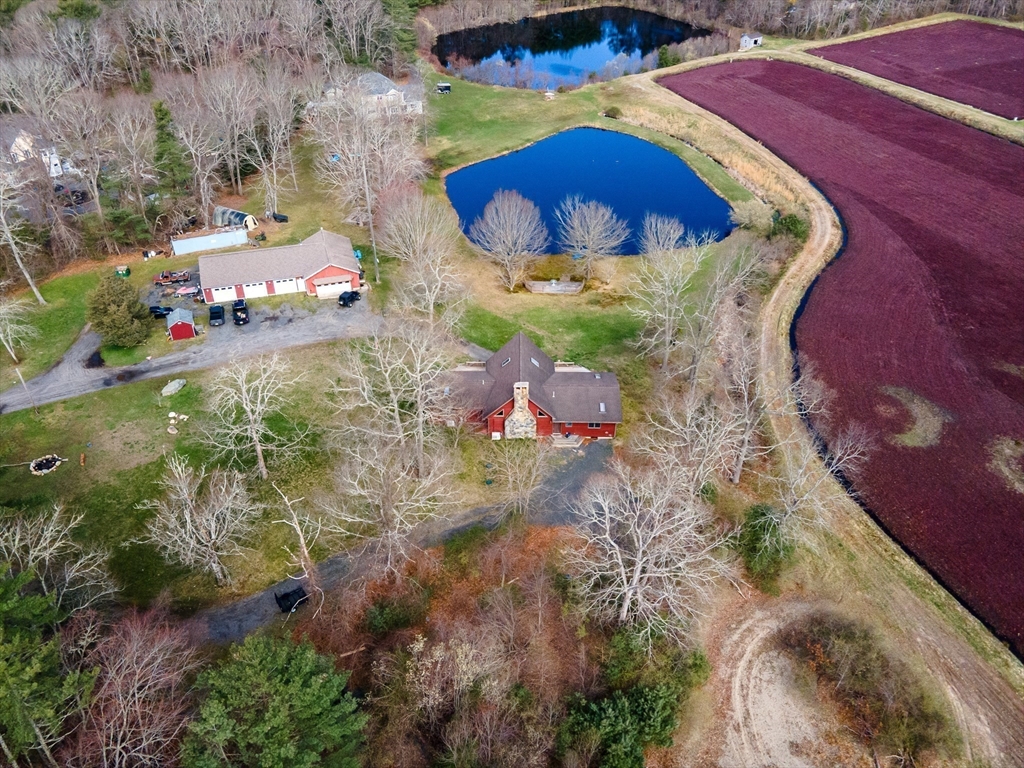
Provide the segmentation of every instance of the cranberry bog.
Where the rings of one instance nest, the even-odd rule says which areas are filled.
[[[958,20],[812,49],[807,52],[833,62],[847,66],[1007,118],[1024,117],[1024,31],[986,23]]]
[[[844,251],[811,286],[793,329],[793,345],[835,393],[831,425],[864,424],[875,436],[874,452],[854,481],[859,498],[887,530],[1020,655],[1024,652],[1024,242],[1024,148],[919,109],[835,75],[789,63],[750,61],[706,67],[662,79],[660,84],[729,120],[816,183],[837,208],[847,233]]]

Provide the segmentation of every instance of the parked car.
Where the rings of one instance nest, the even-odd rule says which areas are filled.
[[[361,300],[361,294],[357,291],[349,291],[341,293],[338,297],[339,306],[346,307],[350,307],[357,301]]]
[[[198,302],[201,296],[199,286],[185,286],[177,289],[174,293],[175,296],[179,298],[195,297]]]
[[[157,318],[165,318],[173,311],[173,307],[163,306],[150,306],[149,309],[152,317]]]
[[[250,321],[249,311],[245,299],[239,299],[234,302],[232,306],[232,314],[234,325],[241,325],[248,324]]]
[[[153,277],[153,282],[157,285],[167,285],[188,282],[191,276],[187,270],[185,271],[164,271]]]
[[[211,305],[209,311],[209,324],[211,327],[224,325],[225,321],[225,314],[224,307],[220,305]]]

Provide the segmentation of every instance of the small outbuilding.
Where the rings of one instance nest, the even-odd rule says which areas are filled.
[[[754,47],[761,47],[763,42],[763,36],[755,33],[744,33],[740,39],[740,51],[748,50]]]
[[[217,227],[242,227],[247,231],[251,231],[255,229],[259,226],[257,219],[252,215],[247,213],[222,206],[215,206],[213,214],[213,225]]]
[[[191,311],[179,308],[176,308],[166,317],[168,337],[173,341],[188,339],[196,336],[193,314]]]

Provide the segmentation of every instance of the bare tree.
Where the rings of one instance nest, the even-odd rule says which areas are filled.
[[[109,105],[101,94],[83,89],[65,94],[58,104],[52,125],[53,133],[60,151],[73,162],[87,184],[98,215],[101,221],[105,218],[99,196],[99,179],[104,167],[111,157],[112,139]]]
[[[595,201],[584,201],[580,195],[566,197],[555,211],[555,217],[559,227],[559,242],[562,247],[582,259],[584,274],[587,279],[592,278],[595,259],[618,254],[631,233],[625,221],[618,218],[610,207]]]
[[[437,426],[448,421],[453,399],[445,395],[445,383],[453,361],[450,339],[442,329],[411,320],[398,318],[383,325],[370,337],[351,346],[343,359],[335,394],[339,396],[342,408],[352,416],[343,427],[344,434],[368,438],[381,437],[404,448],[408,447],[415,465],[426,472],[428,443]]]
[[[318,174],[323,182],[336,193],[339,201],[348,211],[351,220],[369,227],[374,256],[374,280],[379,283],[379,268],[374,221],[379,201],[385,190],[405,184],[422,177],[425,167],[416,143],[414,127],[403,118],[379,112],[354,83],[335,85],[332,101],[315,112],[310,122],[313,134],[322,151],[317,163]]]
[[[213,116],[219,138],[224,143],[224,155],[236,195],[242,193],[241,167],[245,158],[245,136],[253,131],[253,126],[257,119],[257,84],[251,71],[243,65],[233,65],[210,70],[202,70],[196,84],[199,96],[209,115]]]
[[[0,246],[4,246],[11,255],[39,304],[44,306],[46,303],[26,265],[26,258],[31,251],[31,243],[23,236],[24,219],[19,215],[22,208],[22,196],[26,193],[29,181],[24,177],[19,176],[5,157],[0,159]]]
[[[580,545],[564,553],[588,612],[598,619],[630,625],[649,645],[656,635],[666,634],[682,642],[691,619],[700,614],[703,605],[709,601],[715,582],[729,570],[719,554],[726,537],[714,527],[710,511],[690,492],[681,488],[676,475],[667,467],[639,472],[616,462],[609,477],[593,481],[584,490],[576,507]]]
[[[130,191],[133,204],[140,215],[146,211],[146,187],[157,180],[154,161],[155,124],[152,106],[148,100],[121,95],[115,99],[109,116],[114,136],[114,152],[118,160],[115,171]]]
[[[167,556],[175,558],[185,565],[212,573],[218,584],[230,583],[230,575],[223,563],[223,558],[240,550],[240,542],[252,531],[262,507],[250,498],[243,478],[238,472],[215,469],[208,472],[205,466],[195,471],[184,457],[174,454],[168,458],[166,475],[158,482],[165,494],[163,498],[148,500],[138,505],[139,509],[155,511],[155,515],[150,522],[146,538]]]
[[[262,356],[233,362],[220,372],[211,388],[209,425],[204,429],[204,440],[217,456],[227,456],[233,461],[242,461],[244,457],[254,456],[260,476],[265,480],[269,477],[265,454],[269,452],[284,452],[296,447],[305,434],[301,432],[289,439],[275,434],[268,423],[270,417],[279,413],[287,403],[286,392],[303,378],[302,374],[291,377],[288,364],[276,355],[269,357]]]
[[[332,31],[337,35],[337,41],[340,49],[335,53],[341,61],[357,61],[364,59],[375,64],[382,63],[394,54],[393,39],[393,21],[385,11],[381,0],[324,0],[323,4],[324,14],[330,22]]]
[[[189,642],[187,629],[183,625],[172,626],[165,615],[151,611],[147,614],[132,613],[121,620],[86,655],[85,664],[98,669],[99,675],[82,723],[73,736],[66,751],[67,764],[114,768],[159,767],[177,764],[180,738],[187,724],[190,705],[188,680],[199,665],[199,658]]]
[[[525,280],[534,261],[544,253],[550,241],[550,235],[537,206],[516,191],[498,190],[490,202],[486,205],[482,216],[474,221],[470,228],[469,238],[500,268],[503,283],[510,292]]]
[[[336,476],[339,506],[327,509],[324,524],[329,530],[364,540],[373,564],[387,577],[402,578],[402,569],[416,547],[411,536],[418,525],[441,516],[459,499],[453,483],[455,468],[453,460],[436,445],[418,461],[411,446],[394,442],[383,435],[366,435],[360,440],[344,444],[341,451],[345,457]]]
[[[706,238],[687,238],[682,223],[670,217],[648,214],[645,218],[641,242],[644,253],[633,281],[627,286],[627,292],[634,300],[629,306],[630,312],[645,324],[637,345],[644,354],[657,354],[661,359],[661,371],[668,371],[671,354],[679,343],[680,332],[685,323],[685,316],[690,304],[696,276],[711,252],[711,242]]]
[[[112,595],[116,589],[106,567],[106,554],[96,551],[85,550],[75,541],[74,531],[81,523],[84,516],[80,513],[66,514],[63,504],[55,502],[50,509],[30,517],[22,515],[7,515],[0,526],[0,561],[10,562],[20,571],[30,570],[35,573],[42,591],[54,597],[55,604],[61,609],[71,611],[81,610]]]
[[[45,56],[39,50],[10,57],[0,57],[0,99],[16,108],[18,112],[35,117],[44,125],[52,119],[55,107],[64,95],[76,86],[63,67],[57,62]]]
[[[453,325],[465,296],[465,291],[456,259],[460,233],[456,217],[448,205],[435,198],[428,198],[415,188],[401,195],[383,209],[383,225],[381,231],[381,246],[403,262],[402,278],[399,288],[400,296],[407,307],[427,314],[430,322],[434,323],[438,307],[442,307],[448,326]]]
[[[215,116],[195,98],[191,84],[184,83],[169,94],[168,99],[177,135],[183,146],[192,169],[193,183],[193,192],[199,207],[204,226],[209,227],[211,218],[214,186],[217,170],[223,160],[225,147],[218,134]]]
[[[29,302],[12,296],[8,294],[0,294],[0,341],[11,356],[15,364],[20,363],[15,352],[15,348],[40,335],[39,330],[27,321],[32,307]],[[0,281],[0,291],[9,286],[9,281]]]
[[[279,210],[279,198],[286,180],[293,176],[293,167],[291,137],[294,126],[296,108],[295,101],[295,87],[286,68],[279,64],[272,64],[263,75],[258,90],[257,119],[251,120],[242,126],[246,156],[260,172],[260,185],[263,191],[265,212],[272,213]]]
[[[512,439],[491,443],[490,460],[494,466],[492,471],[499,480],[500,487],[506,497],[505,511],[516,514],[525,514],[529,511],[531,502],[546,472],[550,468],[551,450],[547,443],[538,440],[524,439]]]
[[[284,503],[287,514],[283,519],[273,520],[274,523],[283,524],[291,528],[297,540],[297,550],[293,551],[288,547],[284,547],[292,559],[290,566],[298,570],[299,575],[289,577],[299,581],[305,581],[310,590],[319,595],[319,602],[315,615],[319,614],[324,602],[325,594],[319,583],[317,568],[310,552],[323,528],[322,522],[304,514],[300,514],[296,507],[303,499],[289,499],[276,484],[272,484]]]

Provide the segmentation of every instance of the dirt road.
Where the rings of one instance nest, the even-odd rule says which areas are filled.
[[[27,382],[27,391],[19,386],[0,394],[0,412],[9,412],[66,399],[137,380],[167,377],[190,371],[224,364],[232,360],[288,348],[321,342],[369,335],[378,325],[379,317],[371,312],[367,302],[357,302],[352,308],[342,309],[333,302],[325,302],[314,311],[295,309],[286,303],[273,310],[264,308],[251,310],[251,324],[237,327],[230,324],[207,329],[204,343],[148,361],[118,368],[87,368],[85,363],[100,347],[100,338],[86,326],[78,340],[56,365],[45,373]]]

